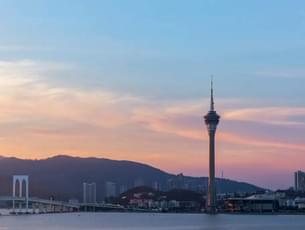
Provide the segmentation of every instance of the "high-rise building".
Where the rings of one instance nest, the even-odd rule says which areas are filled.
[[[207,207],[207,211],[212,214],[216,213],[216,196],[215,175],[215,135],[217,126],[219,122],[220,117],[216,112],[214,108],[213,87],[213,80],[211,80],[211,91],[210,108],[209,112],[204,117],[206,126],[207,126],[209,137],[209,175],[208,186]]]
[[[137,178],[134,182],[134,187],[139,187],[144,186],[144,182],[142,178]]]
[[[126,185],[120,185],[119,193],[121,194],[127,191],[128,189]]]
[[[106,197],[115,197],[116,195],[116,183],[108,181],[105,183]]]
[[[96,203],[96,183],[83,183],[83,203],[88,203],[92,204]]]
[[[305,172],[303,172],[299,170],[300,171],[298,171],[294,173],[295,185],[295,191],[305,192]]]
[[[158,181],[154,181],[152,184],[152,188],[156,190],[156,191],[160,191],[161,189],[161,185]]]
[[[172,177],[167,180],[167,189],[168,191],[174,189],[187,189],[187,185],[186,181],[187,183],[185,176],[181,173],[177,175]]]

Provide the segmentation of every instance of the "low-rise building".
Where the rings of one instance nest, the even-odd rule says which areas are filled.
[[[278,210],[279,208],[279,204],[277,199],[272,195],[258,194],[260,195],[254,195],[244,198],[230,198],[225,201],[227,211],[236,212],[273,212]]]

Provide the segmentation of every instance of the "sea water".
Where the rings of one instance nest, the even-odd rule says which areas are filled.
[[[168,214],[146,213],[68,213],[66,214],[51,214],[31,215],[9,216],[4,216],[0,217],[0,230],[76,230],[161,230],[249,230],[305,230],[305,215],[227,215],[221,214],[217,215],[193,214]]]

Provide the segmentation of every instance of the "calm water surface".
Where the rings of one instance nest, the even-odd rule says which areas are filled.
[[[90,230],[176,230],[239,230],[243,229],[250,230],[305,230],[305,216],[281,215],[220,215],[212,216],[201,214],[170,214],[124,213],[75,213],[71,214],[50,214],[40,215],[18,216],[4,216],[0,217],[0,230],[12,229],[13,230],[73,230],[87,229]]]

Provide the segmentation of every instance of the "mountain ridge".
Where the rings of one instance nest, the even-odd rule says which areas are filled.
[[[82,182],[95,182],[97,185],[97,199],[102,201],[106,194],[105,182],[110,181],[116,184],[117,195],[124,190],[140,185],[153,186],[158,185],[161,190],[168,190],[175,187],[188,188],[192,190],[206,190],[207,177],[192,177],[172,174],[147,164],[132,161],[122,160],[114,160],[105,158],[89,157],[75,157],[62,154],[43,159],[21,159],[14,157],[6,157],[0,158],[0,182],[3,186],[0,186],[0,195],[10,195],[12,186],[12,175],[29,175],[30,179],[30,195],[49,199],[52,195],[55,199],[66,200],[74,198],[82,200]],[[253,192],[262,188],[243,182],[239,182],[227,179],[217,178],[218,191],[225,192]]]

